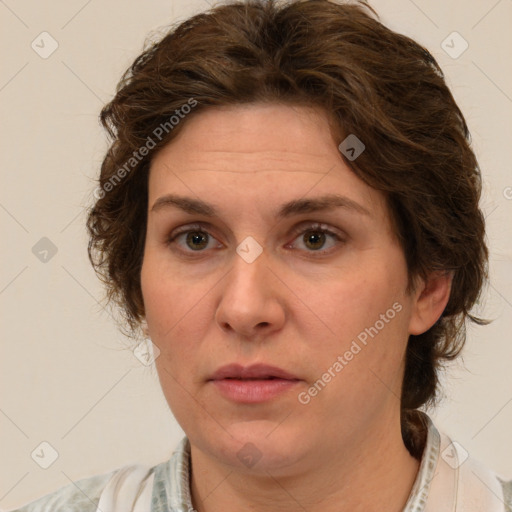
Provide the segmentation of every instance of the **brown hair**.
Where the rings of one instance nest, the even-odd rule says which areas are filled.
[[[464,118],[444,80],[443,72],[431,54],[416,42],[381,25],[374,10],[365,2],[339,4],[325,0],[233,1],[197,15],[172,28],[160,41],[150,44],[123,75],[113,100],[102,109],[100,120],[113,140],[101,166],[100,189],[87,221],[90,238],[88,252],[94,268],[107,287],[107,300],[120,305],[127,334],[135,332],[144,316],[140,276],[145,241],[149,163],[157,151],[173,139],[190,117],[216,106],[268,101],[319,107],[327,111],[339,140],[352,133],[364,142],[365,150],[356,160],[346,162],[363,181],[384,193],[407,261],[410,289],[415,277],[425,277],[434,270],[454,273],[450,299],[440,319],[425,334],[409,337],[401,399],[402,431],[405,445],[414,456],[420,457],[425,434],[417,408],[436,403],[439,373],[442,362],[457,357],[465,341],[465,318],[480,324],[486,323],[468,313],[478,298],[487,274],[488,251],[484,239],[484,219],[478,205],[481,189],[480,169],[470,145],[469,131]],[[184,106],[193,99],[197,105],[184,117]],[[151,151],[141,151],[152,140]],[[178,124],[169,120],[179,115]]]

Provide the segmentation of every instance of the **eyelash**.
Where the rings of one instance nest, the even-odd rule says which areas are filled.
[[[318,223],[313,223],[306,225],[302,224],[294,229],[291,234],[294,236],[293,241],[300,235],[309,232],[320,233],[328,235],[334,238],[336,242],[343,244],[344,240],[340,235]],[[176,232],[169,236],[165,242],[167,246],[173,245],[178,237],[185,234],[194,233],[206,235],[215,239],[202,225],[190,225],[184,227]],[[333,250],[334,248],[324,250],[310,250],[305,252],[317,255],[325,255]],[[195,254],[199,255],[208,251],[202,250],[197,251],[187,250],[185,251],[180,249],[181,252],[193,258]]]

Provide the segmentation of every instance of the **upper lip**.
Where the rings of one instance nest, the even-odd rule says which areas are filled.
[[[297,377],[280,368],[265,364],[255,364],[245,367],[239,364],[230,364],[221,367],[213,373],[209,380],[220,380],[228,378],[239,379],[260,379],[272,377],[290,380],[299,380]]]

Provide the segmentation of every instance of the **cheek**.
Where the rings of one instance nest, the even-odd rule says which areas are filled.
[[[310,407],[314,414],[323,419],[323,427],[326,432],[332,428],[334,436],[342,421],[344,429],[358,429],[361,425],[368,424],[386,410],[399,404],[403,371],[403,357],[407,341],[406,320],[406,307],[400,302],[384,296],[376,297],[375,293],[359,304],[366,309],[354,309],[345,317],[340,316],[337,325],[338,338],[331,336],[328,343],[322,345],[318,340],[314,341],[316,347],[310,346],[311,361],[316,373],[309,383],[309,387],[301,397],[303,401],[309,400],[309,405],[305,406],[305,412]]]
[[[185,279],[180,279],[178,275],[164,265],[160,264],[157,257],[150,253],[145,258],[141,272],[141,284],[147,323],[153,343],[160,349],[160,356],[156,361],[156,366],[159,371],[164,367],[175,376],[183,375],[186,371],[194,373],[199,354],[203,358],[209,354],[203,354],[202,341],[206,330],[211,322],[210,318],[213,314],[208,299],[207,289],[204,284]]]
[[[378,322],[377,328],[383,331],[382,326],[388,331],[395,330],[404,318],[405,301],[406,276],[399,270],[394,271],[381,263],[375,261],[358,267],[354,266],[349,274],[331,279],[331,284],[316,292],[315,309],[320,312],[320,316],[337,337],[346,341],[355,337]],[[312,297],[311,291],[308,295],[310,301]]]
[[[331,380],[336,383],[332,387],[343,394],[350,388],[352,397],[346,396],[347,400],[356,400],[364,395],[371,395],[375,390],[375,386],[395,388],[399,385],[402,363],[408,337],[408,326],[410,314],[410,300],[405,293],[407,278],[405,263],[399,252],[394,258],[381,259],[377,258],[357,267],[348,275],[340,278],[317,295],[315,309],[320,312],[319,316],[330,331],[326,337],[310,340],[316,347],[316,367],[320,377],[325,372],[335,373],[336,377]]]
[[[146,315],[152,341],[160,350],[159,357],[154,361],[162,391],[170,408],[181,427],[188,430],[191,428],[189,416],[195,421],[199,420],[191,408],[191,398],[195,393],[195,387],[191,381],[199,374],[200,359],[203,355],[199,345],[202,338],[199,320],[203,313],[202,309],[204,305],[197,299],[191,296],[192,292],[190,289],[184,294],[184,286],[170,279],[162,277],[162,274],[147,269],[142,273],[141,277]]]
[[[160,338],[171,331],[185,315],[186,311],[191,309],[195,301],[194,288],[176,277],[176,273],[169,269],[158,252],[149,247],[145,254],[141,272],[141,286],[147,320],[151,334],[155,338]]]

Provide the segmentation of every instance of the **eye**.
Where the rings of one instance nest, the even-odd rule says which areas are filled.
[[[213,244],[212,241],[217,240],[200,226],[187,226],[173,233],[166,242],[167,245],[177,244],[182,252],[205,252],[204,249],[211,249],[215,247],[220,247],[220,244]]]
[[[336,242],[342,243],[343,239],[335,232],[316,223],[308,225],[305,229],[303,225],[294,229],[293,234],[298,235],[297,239],[301,241],[306,249],[307,252],[316,252],[322,254],[329,252],[329,249],[336,246]],[[323,248],[330,236],[335,241],[330,248],[325,249]]]

